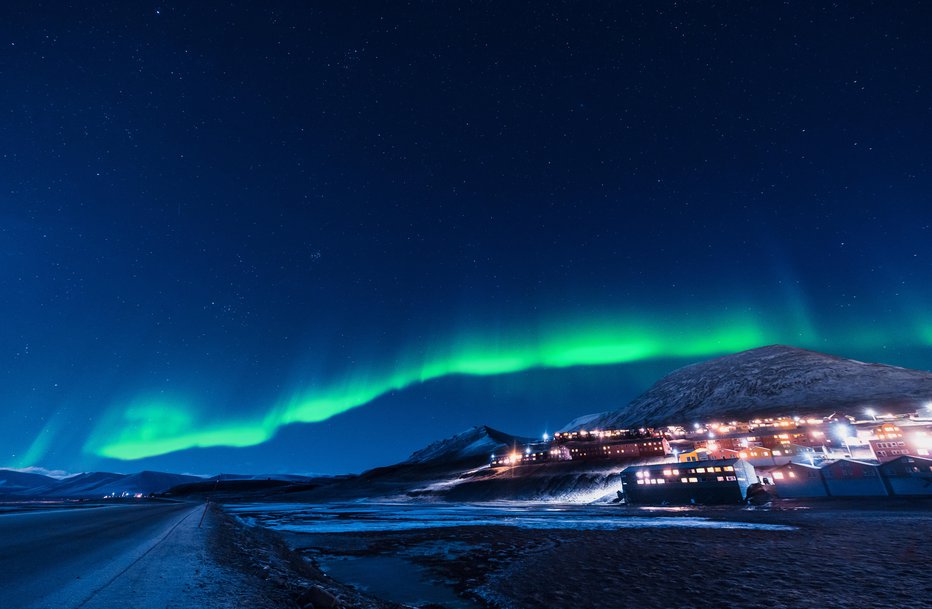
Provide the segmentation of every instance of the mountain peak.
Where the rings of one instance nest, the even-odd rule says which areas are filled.
[[[846,408],[854,410],[870,405],[918,403],[932,398],[932,373],[881,364],[862,362],[791,346],[776,344],[752,349],[697,363],[675,370],[658,381],[647,391],[624,408],[584,420],[587,427],[617,428],[689,423],[698,420],[745,418],[775,414],[806,414]]]
[[[412,454],[404,463],[410,464],[449,463],[471,461],[482,462],[487,460],[492,452],[508,445],[527,443],[531,440],[510,435],[481,424],[447,438],[434,442]]]

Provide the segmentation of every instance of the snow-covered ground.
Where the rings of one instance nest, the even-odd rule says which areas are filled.
[[[283,504],[252,504],[228,505],[224,508],[250,526],[260,526],[274,530],[304,533],[355,533],[397,531],[468,526],[505,526],[541,530],[564,529],[587,530],[609,530],[629,528],[689,528],[780,530],[793,530],[787,526],[723,520],[687,515],[658,516],[656,512],[649,515],[631,515],[614,506],[544,505],[534,503],[446,504],[406,502],[402,503]]]

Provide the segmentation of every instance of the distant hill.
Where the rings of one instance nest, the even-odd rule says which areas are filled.
[[[187,475],[149,471],[145,471],[129,475],[109,472],[87,472],[61,479],[9,470],[0,470],[0,495],[22,498],[99,498],[110,496],[159,493],[181,484],[202,480],[202,478]]]
[[[45,488],[58,482],[55,478],[39,474],[24,472],[13,470],[0,469],[0,496],[11,495],[20,495],[33,492],[37,489]]]
[[[259,481],[266,480],[270,480],[283,481],[297,483],[302,483],[310,481],[313,477],[304,475],[290,474],[232,474],[224,473],[205,479],[214,481],[218,480],[223,481],[255,480]]]
[[[685,424],[696,421],[763,416],[774,414],[800,414],[845,411],[860,414],[868,406],[881,410],[886,405],[912,405],[932,400],[932,373],[873,363],[866,363],[784,345],[774,345],[745,351],[680,368],[660,379],[647,391],[624,408],[614,411],[580,417],[567,425],[562,431],[584,428],[626,428],[667,424]]]
[[[507,434],[486,426],[477,426],[445,439],[434,442],[415,452],[405,461],[401,465],[468,465],[477,466],[488,462],[492,452],[509,446],[526,444],[534,440]]]

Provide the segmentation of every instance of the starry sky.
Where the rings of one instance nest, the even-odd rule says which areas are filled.
[[[102,3],[9,2],[0,11],[0,466],[65,469],[339,473],[395,462],[428,442],[481,423],[531,437],[556,429],[580,414],[622,407],[666,372],[691,362],[765,344],[784,343],[867,360],[932,370],[932,176],[928,162],[932,128],[932,9],[921,3],[553,3]]]

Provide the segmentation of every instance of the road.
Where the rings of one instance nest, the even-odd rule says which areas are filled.
[[[141,504],[53,510],[40,512],[0,515],[0,606],[4,609],[108,609],[112,607],[187,607],[191,606],[232,607],[237,606],[238,576],[214,563],[209,552],[206,529],[197,527],[204,507],[188,504]]]

